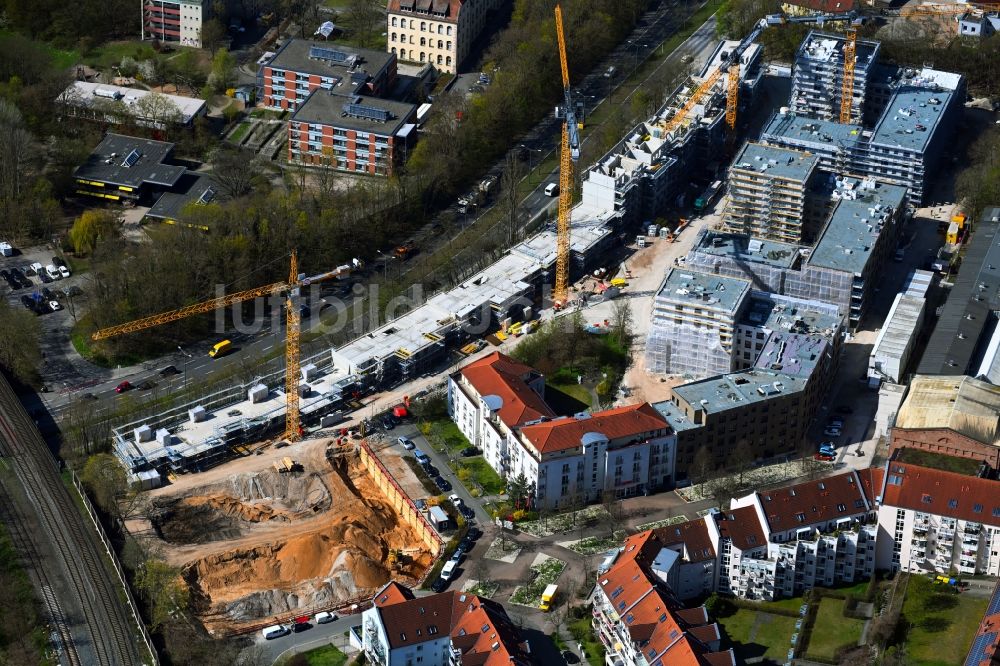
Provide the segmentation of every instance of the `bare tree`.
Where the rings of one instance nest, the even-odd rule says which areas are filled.
[[[255,182],[260,175],[260,165],[255,153],[251,150],[223,148],[219,150],[214,161],[215,168],[213,172],[213,177],[220,186],[224,194],[231,198],[236,198],[249,194],[252,190]]]
[[[376,0],[350,0],[347,10],[347,14],[350,18],[350,22],[361,46],[368,46],[376,30],[383,18],[383,11]]]
[[[168,96],[155,92],[151,92],[137,100],[135,104],[135,115],[140,119],[147,122],[154,128],[163,129],[173,125],[180,124],[183,120],[183,115],[179,107]]]
[[[499,204],[507,226],[507,238],[508,244],[512,245],[517,241],[518,227],[518,216],[520,200],[518,189],[518,184],[522,176],[522,165],[512,153],[508,153],[501,176]]]
[[[611,331],[612,337],[619,346],[626,347],[631,339],[631,332],[634,321],[630,302],[628,298],[620,298],[615,302],[612,310]]]

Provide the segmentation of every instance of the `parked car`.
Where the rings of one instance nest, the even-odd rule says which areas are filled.
[[[440,476],[440,472],[434,465],[429,462],[421,464],[422,468],[427,475],[432,478]]]
[[[469,457],[478,455],[482,452],[475,446],[467,447],[460,452],[463,457]]]
[[[832,427],[827,427],[823,432],[824,436],[835,437],[839,437],[842,433],[840,428]]]
[[[62,278],[68,278],[72,275],[68,268],[64,265],[58,265],[57,269],[59,273]]]
[[[38,279],[44,284],[49,284],[53,282],[53,278],[51,278],[44,270],[38,274]]]
[[[565,650],[561,653],[563,658],[566,663],[571,665],[580,663],[580,657],[574,653],[569,650]]]
[[[434,481],[438,488],[443,491],[449,491],[453,488],[449,481],[440,476],[435,477]]]
[[[51,260],[52,264],[58,267],[62,266],[63,267],[67,266],[66,262],[62,258],[57,256],[53,256]]]
[[[320,612],[315,615],[313,619],[316,624],[324,624],[332,622],[337,619],[337,615],[333,613],[329,612]]]
[[[411,440],[406,437],[398,437],[398,441],[402,446],[406,450],[415,450],[415,445]]]
[[[45,271],[48,276],[53,279],[60,279],[62,276],[57,266],[51,264],[45,267]]]
[[[832,462],[835,460],[835,456],[829,454],[821,453],[816,453],[813,458],[818,461]]]
[[[50,300],[47,304],[50,311],[54,312],[62,309],[61,305],[58,301],[54,300]]]
[[[459,512],[468,520],[474,520],[475,516],[474,510],[466,504],[461,504],[458,508]]]
[[[415,459],[422,465],[430,464],[430,458],[423,452],[419,449],[414,448],[413,450]]]
[[[146,380],[138,385],[138,389],[143,391],[147,390],[151,390],[156,385],[152,381]]]
[[[463,499],[454,493],[450,495],[449,494],[448,498],[456,508],[463,504]]]
[[[438,578],[431,586],[432,591],[436,593],[440,593],[444,591],[448,586],[448,582],[442,578]]]
[[[821,451],[825,449],[828,450],[835,450],[835,445],[833,441],[825,441],[819,444],[819,448]]]
[[[381,423],[382,427],[386,430],[392,430],[397,425],[395,419],[390,416],[386,416],[381,419]]]
[[[51,290],[46,287],[43,287],[40,292],[42,296],[45,300],[56,300],[56,296]]]
[[[24,272],[28,275],[36,275],[43,271],[43,267],[41,263],[35,262],[27,267]]]
[[[121,382],[115,389],[115,393],[122,393],[131,390],[133,387],[130,382],[126,380]]]
[[[829,420],[828,426],[831,427],[842,428],[844,424],[844,420],[839,417],[835,417]]]
[[[478,528],[473,526],[469,528],[466,538],[475,541],[479,539],[482,535],[482,531]]]
[[[180,374],[181,371],[177,369],[174,365],[169,365],[159,371],[160,376],[165,377]]]

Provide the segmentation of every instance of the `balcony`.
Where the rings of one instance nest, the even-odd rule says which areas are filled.
[[[921,521],[919,520],[914,522],[913,529],[914,533],[924,534],[928,532],[929,528],[929,523],[926,519]]]

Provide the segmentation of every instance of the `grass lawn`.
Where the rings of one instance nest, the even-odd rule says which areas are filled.
[[[837,650],[843,646],[855,646],[862,636],[863,622],[857,619],[845,617],[843,613],[844,601],[827,597],[821,600],[808,645],[807,658],[833,659]]]
[[[238,145],[242,139],[247,133],[252,125],[248,122],[241,122],[229,137],[229,141],[234,144]]]
[[[449,419],[435,420],[422,425],[421,430],[435,448],[439,449],[443,446],[447,452],[458,455],[463,449],[472,446],[455,423]]]
[[[956,458],[918,449],[905,448],[900,451],[899,461],[967,475],[974,475],[979,467],[979,463],[975,460],[964,458]]]
[[[795,629],[795,618],[746,609],[738,609],[734,614],[724,618],[717,618],[725,638],[734,649],[738,658],[744,661],[757,658],[763,658],[765,663],[784,663],[791,645],[790,641]]]
[[[963,663],[990,599],[954,593],[934,584],[926,577],[914,575],[909,578],[902,614],[909,626],[906,638],[906,652],[908,663],[914,666],[944,666]]]
[[[318,648],[302,653],[307,662],[311,666],[342,666],[347,660],[347,655],[334,646],[331,645]]]
[[[577,641],[583,643],[588,662],[593,665],[605,664],[605,650],[604,646],[596,636],[593,629],[589,615],[572,622],[568,626],[570,632]]]
[[[463,468],[468,469],[472,472],[472,477],[482,488],[485,495],[498,495],[502,493],[505,488],[505,484],[503,480],[490,466],[481,455],[473,457],[460,459],[456,465],[457,469],[456,474]]]
[[[558,414],[575,414],[592,406],[592,395],[588,386],[574,383],[557,385],[547,384],[545,394],[546,400]]]

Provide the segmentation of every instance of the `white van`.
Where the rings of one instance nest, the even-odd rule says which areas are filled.
[[[450,580],[454,573],[459,563],[453,559],[447,562],[442,569],[440,575],[441,579],[446,581]]]
[[[556,183],[548,183],[544,189],[545,196],[553,197],[557,196],[559,192],[559,185]]]
[[[314,622],[317,624],[323,624],[332,622],[337,619],[336,615],[332,613],[328,612],[318,612],[314,617]]]
[[[261,632],[264,639],[269,640],[285,636],[289,634],[290,630],[283,625],[278,624],[264,628]]]

